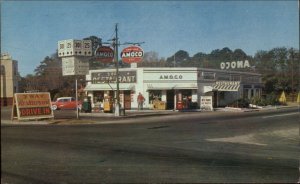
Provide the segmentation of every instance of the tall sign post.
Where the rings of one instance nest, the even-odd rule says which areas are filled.
[[[64,40],[58,41],[58,57],[62,57],[62,70],[63,76],[75,75],[85,75],[87,74],[89,70],[89,66],[88,59],[92,57],[93,54],[92,49],[92,41],[90,40],[76,40],[70,39],[68,40]],[[76,77],[75,84],[75,97],[77,105],[76,112],[77,119],[79,119],[78,100],[78,81]]]
[[[116,65],[116,97],[115,112],[115,116],[120,116],[120,99],[119,80],[119,71],[118,52],[118,46],[120,46],[121,44],[119,43],[118,36],[118,24],[116,24],[115,29],[115,37],[113,40],[114,53],[115,53],[114,57],[114,61]],[[144,54],[143,50],[139,47],[135,46],[131,46],[124,49],[121,54],[122,61],[126,63],[134,63],[141,62]],[[145,42],[137,43],[131,43],[127,42],[123,44],[122,45],[126,45],[130,44],[135,45],[139,45]]]
[[[116,70],[116,79],[115,116],[120,116],[120,105],[119,74],[118,49],[119,45],[139,45],[145,42],[135,43],[131,43],[127,42],[123,44],[119,44],[118,33],[118,24],[115,24],[115,36],[112,40],[113,49],[106,46],[102,46],[102,44],[112,44],[110,43],[101,43],[93,54],[92,47],[92,40],[63,40],[58,42],[58,56],[62,57],[63,75],[87,75],[89,68],[89,64],[87,60],[93,57],[94,60],[106,63],[112,62],[114,59]],[[121,55],[123,62],[128,63],[136,63],[141,62],[144,54],[143,50],[139,47],[135,46],[132,46],[124,49]],[[77,78],[76,81],[76,102],[78,97],[77,92]],[[78,113],[77,116],[78,119]]]

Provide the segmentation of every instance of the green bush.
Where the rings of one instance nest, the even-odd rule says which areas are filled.
[[[252,98],[251,97],[250,103],[256,105],[260,106],[275,105],[280,105],[280,102],[278,100],[277,94],[276,96],[275,93],[270,93],[272,94],[269,94],[264,97],[260,97],[256,96]]]
[[[250,101],[247,99],[240,99],[236,100],[229,105],[227,106],[231,107],[244,108],[250,107],[249,106]]]

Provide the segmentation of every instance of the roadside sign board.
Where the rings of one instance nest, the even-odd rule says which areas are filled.
[[[200,108],[203,110],[208,110],[213,111],[212,100],[212,96],[201,96],[200,99]]]
[[[92,41],[90,40],[76,40],[70,39],[68,40],[64,40],[58,41],[58,57],[79,56],[92,56]]]
[[[105,63],[109,63],[113,61],[114,57],[114,50],[111,48],[107,46],[100,46],[102,47],[98,47],[95,52],[94,57],[95,55],[94,60],[99,61]]]
[[[82,57],[63,57],[62,60],[62,72],[63,76],[74,75],[84,75],[88,74],[89,68],[89,62],[85,59]]]
[[[131,63],[138,63],[142,61],[144,54],[144,53],[143,49],[137,46],[130,46],[128,47],[123,49],[121,53],[121,57],[123,62],[126,63],[130,64]]]
[[[53,118],[54,117],[53,112],[51,108],[51,102],[50,93],[15,93],[14,97],[17,113],[18,120],[35,119],[49,118]]]

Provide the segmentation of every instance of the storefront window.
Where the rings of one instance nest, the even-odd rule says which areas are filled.
[[[248,93],[249,89],[244,89],[243,92],[243,97],[244,99],[248,99]]]
[[[219,94],[219,100],[225,100],[225,92],[224,91],[220,91]]]
[[[215,73],[209,72],[202,72],[203,79],[210,80],[214,80],[215,78]]]
[[[230,81],[230,76],[228,75],[223,74],[219,74],[217,77],[217,80],[222,81]]]
[[[240,81],[241,80],[241,76],[239,75],[231,75],[231,81]]]
[[[251,98],[254,97],[254,89],[251,89]]]
[[[256,96],[260,97],[261,95],[260,94],[260,90],[258,89],[256,89],[255,96]]]
[[[161,101],[162,99],[161,100],[162,96],[162,91],[154,90],[153,91],[149,91],[149,103],[152,104],[153,102],[153,101],[157,100]]]
[[[94,103],[101,102],[103,102],[104,98],[104,92],[102,91],[95,91],[93,95],[94,97]]]

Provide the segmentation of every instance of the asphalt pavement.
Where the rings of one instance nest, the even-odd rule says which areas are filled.
[[[81,122],[91,121],[91,123],[82,123],[78,124],[72,119],[65,119],[69,124],[62,123],[41,125],[18,125],[2,124],[1,133],[1,148],[2,174],[1,179],[2,183],[296,183],[299,178],[299,113],[297,108],[283,108],[263,111],[239,112],[218,111],[212,112],[169,112],[174,114],[146,116],[133,116],[135,112],[123,118],[112,119],[106,125],[100,116],[90,120],[90,116],[85,119],[81,119]]]
[[[300,107],[296,105],[290,106],[269,106],[257,109],[245,108],[232,108],[228,107],[222,108],[215,108],[214,111],[202,111],[197,109],[193,110],[180,110],[182,111],[174,110],[126,110],[124,115],[122,112],[119,117],[112,113],[96,112],[86,113],[80,112],[77,119],[77,114],[76,110],[57,110],[53,111],[54,113],[54,118],[48,119],[40,119],[24,120],[20,121],[15,118],[12,121],[11,116],[11,110],[12,112],[11,106],[1,107],[1,124],[25,125],[26,124],[73,124],[78,124],[82,123],[86,124],[97,123],[107,123],[112,122],[116,123],[118,120],[122,120],[126,119],[135,118],[162,116],[173,115],[180,115],[190,113],[199,113],[203,114],[220,113],[233,112],[240,113],[244,112],[263,111],[275,110],[278,109],[293,108]]]

